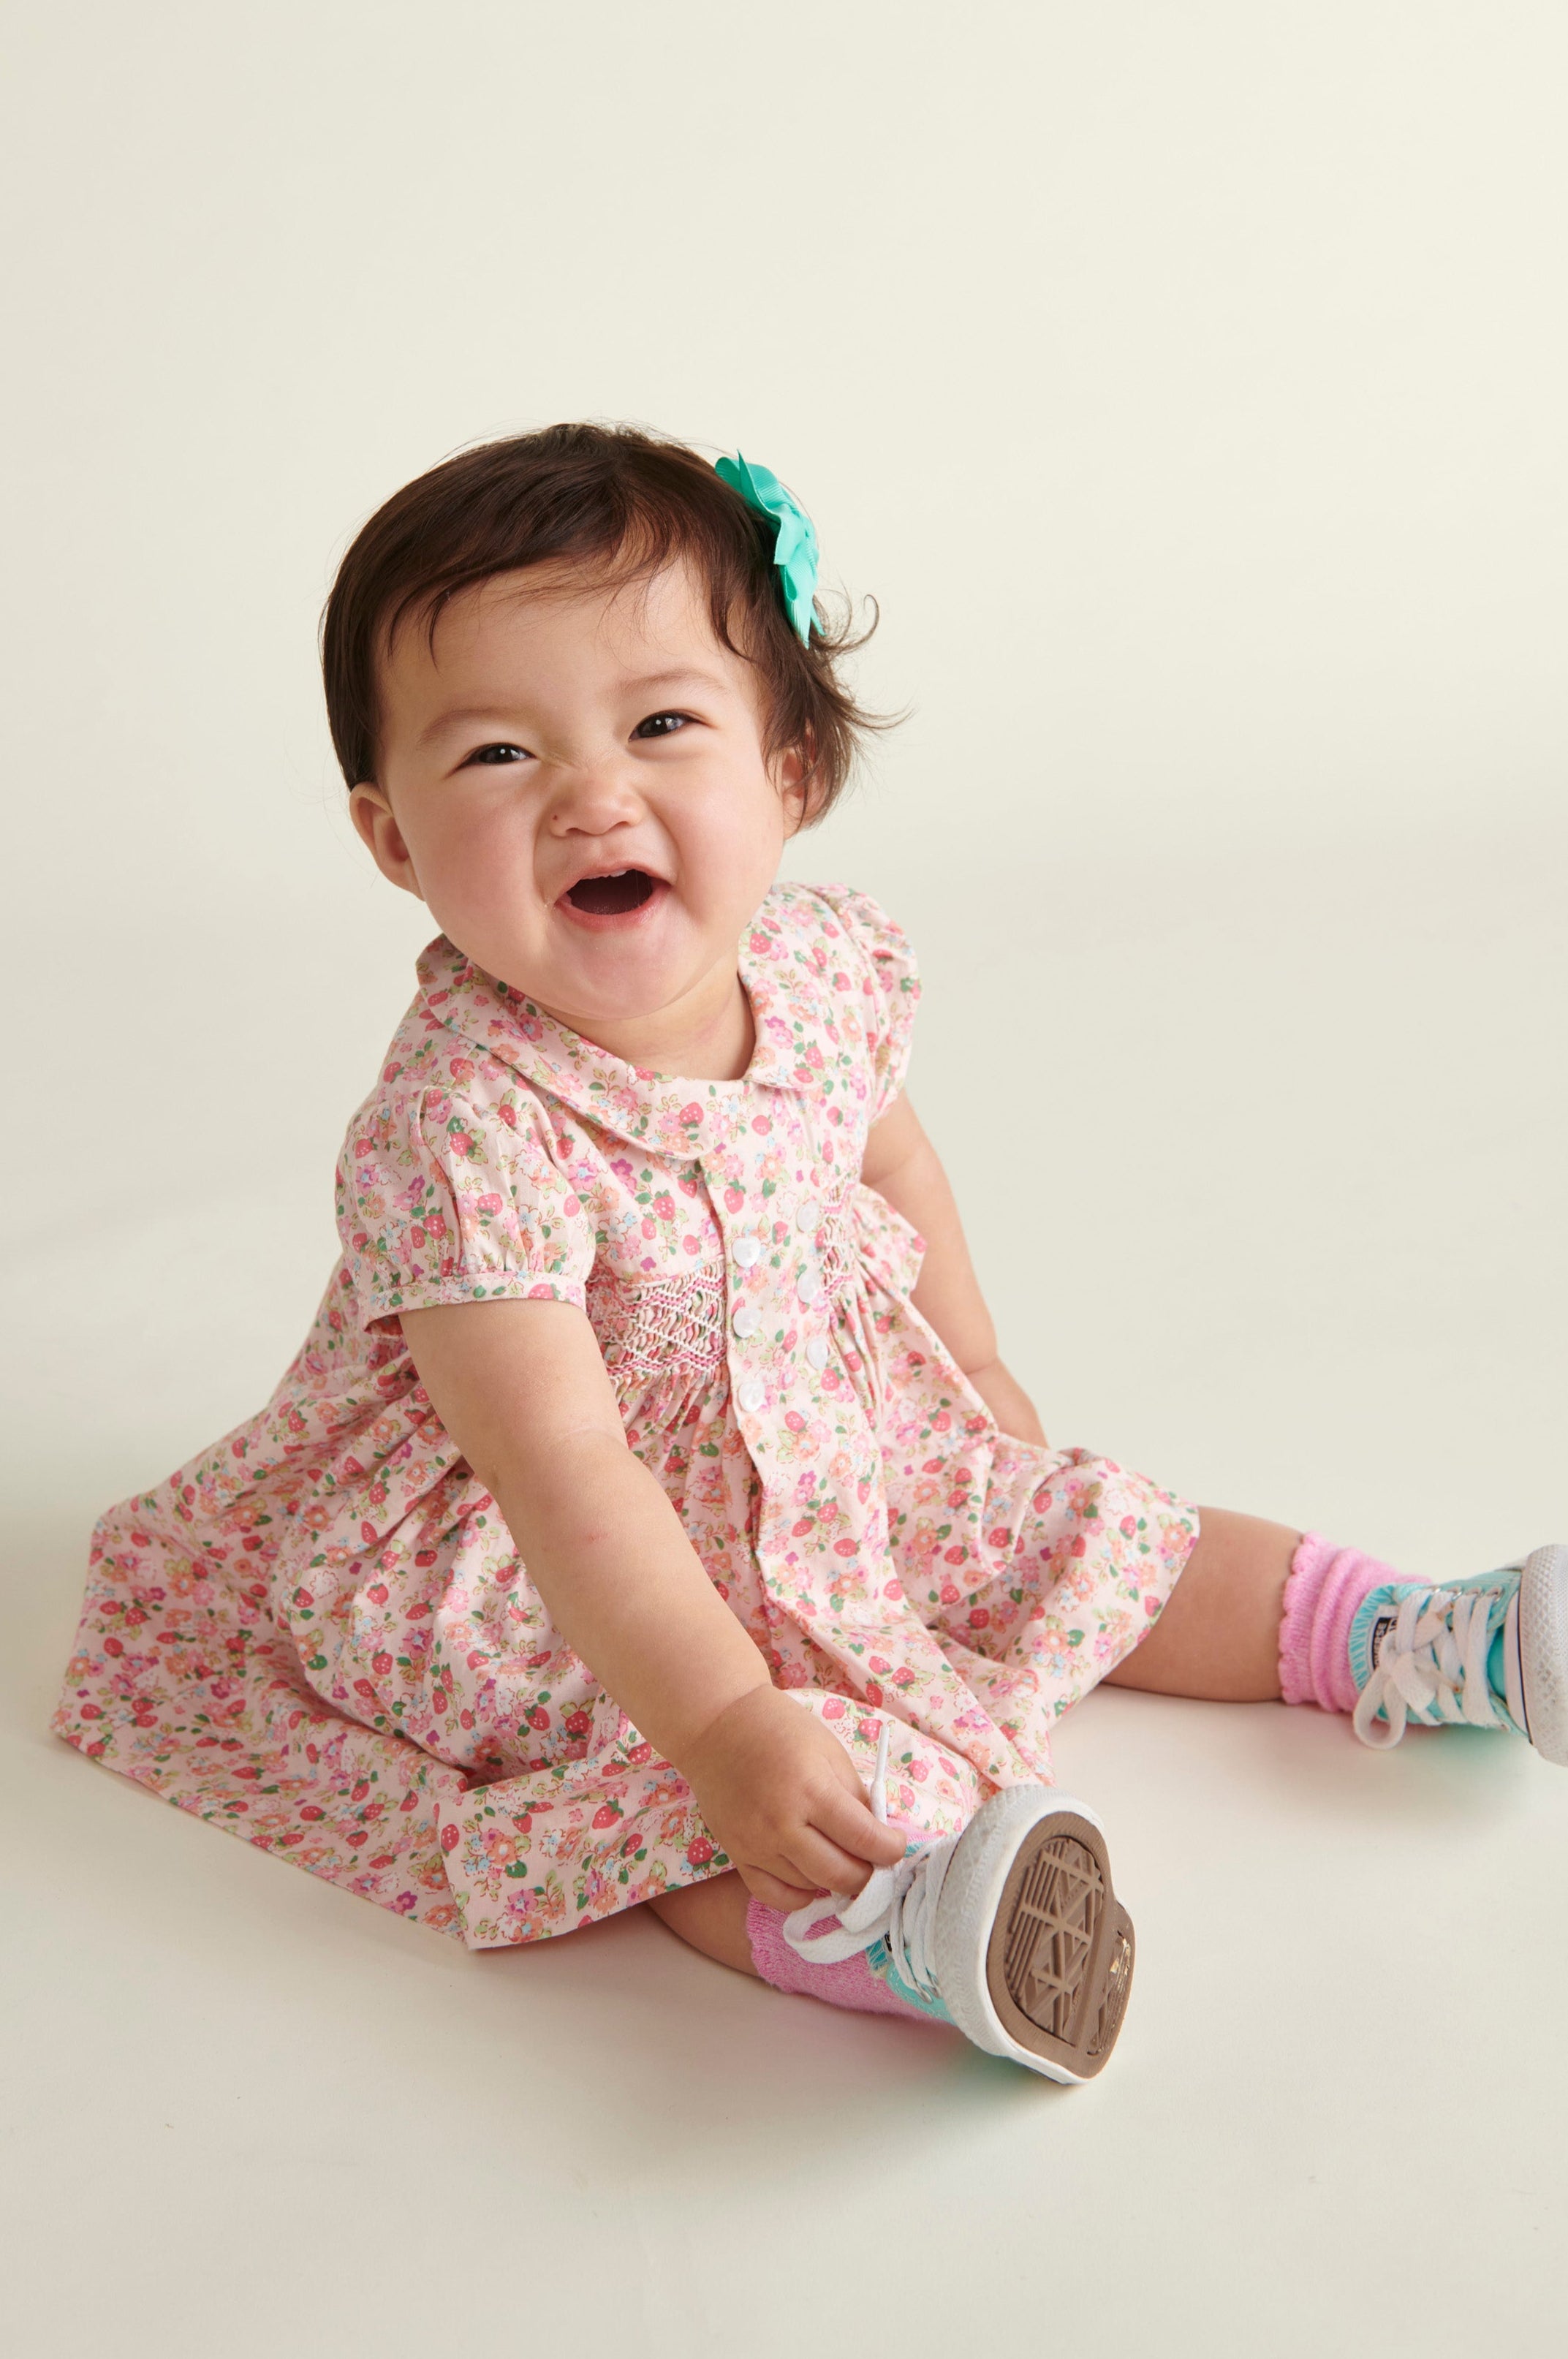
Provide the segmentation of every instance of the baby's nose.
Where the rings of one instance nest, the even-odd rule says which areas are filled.
[[[574,764],[561,771],[550,812],[550,824],[562,832],[576,831],[602,833],[641,816],[642,800],[626,765],[611,754]]]

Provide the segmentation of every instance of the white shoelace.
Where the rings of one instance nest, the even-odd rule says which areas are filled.
[[[1375,1666],[1355,1707],[1353,1724],[1356,1736],[1368,1746],[1384,1749],[1399,1744],[1406,1726],[1406,1707],[1434,1712],[1441,1722],[1486,1727],[1509,1724],[1496,1708],[1486,1669],[1492,1636],[1490,1612],[1496,1592],[1435,1590],[1411,1593],[1401,1601],[1392,1628],[1385,1634]],[[1522,1698],[1515,1698],[1519,1599],[1517,1588],[1508,1605],[1504,1626],[1508,1718],[1523,1728]],[[1387,1722],[1377,1723],[1379,1710],[1387,1710]]]
[[[892,1866],[876,1868],[859,1894],[811,1900],[785,1919],[783,1931],[789,1947],[808,1962],[838,1963],[886,1938],[895,1971],[909,1986],[925,1992],[935,1992],[934,1939],[938,1902],[957,1840],[954,1836],[917,1849]],[[885,1721],[880,1729],[876,1769],[870,1790],[871,1808],[880,1821],[887,1819],[886,1778],[889,1728]]]

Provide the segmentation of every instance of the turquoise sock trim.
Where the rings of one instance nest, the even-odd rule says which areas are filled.
[[[953,2018],[939,1995],[915,1989],[898,1974],[893,1964],[888,1945],[885,1938],[873,1942],[864,1953],[869,1969],[882,1979],[900,2000],[937,2020],[951,2024]]]

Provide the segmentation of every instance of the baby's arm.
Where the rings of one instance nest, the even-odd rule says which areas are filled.
[[[944,1170],[907,1096],[901,1093],[869,1131],[861,1178],[911,1223],[925,1240],[926,1254],[912,1299],[984,1398],[1006,1433],[1043,1445],[1045,1436],[1033,1404],[998,1357],[996,1331],[974,1269],[953,1191]]]
[[[713,1587],[662,1487],[627,1448],[614,1392],[587,1318],[571,1304],[527,1299],[404,1312],[404,1335],[437,1414],[478,1478],[495,1496],[527,1568],[560,1631],[659,1754],[684,1774],[710,1829],[754,1893],[770,1907],[793,1908],[816,1890],[858,1890],[870,1863],[898,1859],[903,1843],[875,1819],[846,1752],[822,1723],[772,1687],[764,1659]]]

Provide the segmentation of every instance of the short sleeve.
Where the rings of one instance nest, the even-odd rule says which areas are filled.
[[[921,985],[915,955],[905,931],[869,897],[846,886],[817,887],[820,897],[831,906],[849,944],[859,953],[866,1039],[871,1071],[870,1121],[875,1122],[888,1110],[905,1085]]]
[[[526,1095],[485,1105],[454,1093],[433,1089],[372,1097],[351,1128],[338,1169],[338,1223],[348,1273],[365,1326],[381,1326],[407,1310],[502,1299],[554,1299],[583,1306],[594,1251],[594,1231],[567,1174],[552,1158],[550,1125],[542,1106]]]

